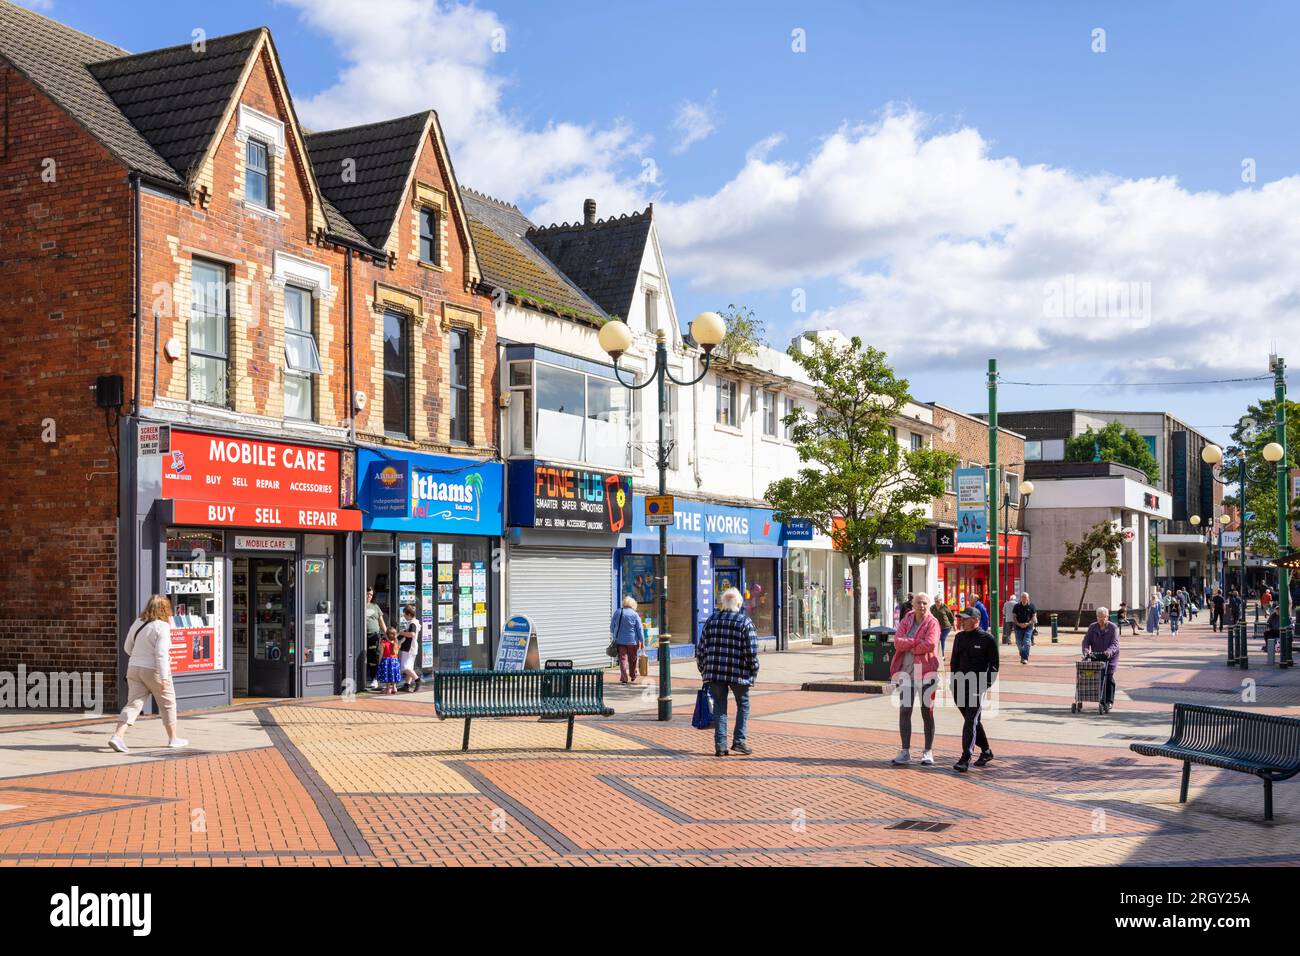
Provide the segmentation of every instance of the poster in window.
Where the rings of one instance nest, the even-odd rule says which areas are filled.
[[[449,603],[455,601],[454,588],[453,584],[447,583],[438,585],[438,602]]]
[[[459,579],[459,586],[463,589],[468,588],[472,588],[473,582],[473,571],[470,562],[462,562],[460,566]]]
[[[453,607],[448,604],[444,604],[438,606],[438,618],[440,623],[451,623],[453,619],[452,614]]]
[[[440,542],[438,545],[438,561],[450,562],[453,561],[453,544],[446,542]]]
[[[399,543],[399,560],[412,562],[416,561],[416,542],[412,541],[403,541]]]
[[[399,582],[414,584],[416,581],[416,564],[400,564],[400,573]]]
[[[439,644],[444,645],[452,644],[454,640],[453,629],[451,625],[441,625],[438,630],[439,638]]]
[[[440,583],[452,582],[454,579],[454,572],[453,565],[448,563],[438,563],[437,581]]]
[[[485,628],[478,628],[475,632],[475,643],[481,645],[485,642]]]
[[[421,544],[421,563],[430,565],[434,562],[433,553],[433,541],[430,539],[422,539]]]

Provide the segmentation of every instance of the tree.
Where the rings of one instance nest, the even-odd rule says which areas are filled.
[[[1248,550],[1254,554],[1276,555],[1278,549],[1277,532],[1277,496],[1274,466],[1266,463],[1262,454],[1264,446],[1276,440],[1275,419],[1277,404],[1275,399],[1267,399],[1249,406],[1246,414],[1237,424],[1232,433],[1233,445],[1226,449],[1221,474],[1232,481],[1229,488],[1233,493],[1224,497],[1224,504],[1239,505],[1239,459],[1244,447],[1248,471],[1256,474],[1265,470],[1270,478],[1268,482],[1251,482],[1248,477],[1245,511],[1254,512],[1255,518],[1246,524]],[[1295,449],[1300,448],[1300,404],[1289,400],[1286,407],[1287,421],[1287,446],[1290,451],[1290,462],[1295,463]],[[1300,499],[1291,499],[1288,519],[1294,524],[1300,519]]]
[[[726,335],[714,354],[726,361],[732,362],[757,354],[758,348],[766,344],[765,337],[766,332],[765,323],[756,317],[754,311],[742,305],[731,304],[720,312],[726,327]]]
[[[1083,587],[1076,615],[1076,628],[1081,626],[1083,607],[1091,577],[1095,573],[1103,573],[1119,577],[1123,572],[1120,562],[1120,551],[1126,540],[1125,533],[1108,521],[1102,521],[1092,527],[1082,540],[1075,542],[1065,542],[1066,555],[1059,566],[1058,573],[1073,580],[1078,576],[1083,576]]]
[[[882,541],[912,537],[928,523],[928,504],[943,493],[945,478],[957,464],[956,456],[932,449],[905,450],[890,427],[910,399],[907,380],[896,377],[884,354],[855,338],[842,347],[815,340],[808,352],[792,347],[788,353],[807,375],[813,387],[817,407],[810,410],[798,405],[785,419],[803,466],[796,475],[771,483],[765,493],[779,520],[804,519],[833,539],[850,566],[854,628],[854,680],[863,679],[860,627],[862,602],[861,564],[879,555]]]
[[[1159,482],[1160,467],[1146,440],[1133,429],[1115,421],[1106,425],[1098,432],[1089,427],[1083,434],[1068,438],[1064,460],[1074,462],[1100,460],[1115,462],[1136,468],[1145,474],[1150,484],[1155,485]]]

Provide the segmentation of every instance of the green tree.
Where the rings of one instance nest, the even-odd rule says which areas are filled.
[[[1159,464],[1144,438],[1133,429],[1115,421],[1106,425],[1098,432],[1089,427],[1083,434],[1069,438],[1066,445],[1065,460],[1073,462],[1101,460],[1115,462],[1133,467],[1145,473],[1149,483],[1158,484],[1160,472]]]
[[[765,495],[781,522],[802,518],[833,539],[851,568],[853,622],[861,622],[862,593],[859,565],[879,555],[882,541],[912,537],[928,523],[928,504],[943,493],[945,478],[957,464],[956,456],[932,449],[906,450],[890,428],[910,399],[907,380],[896,377],[884,354],[854,338],[845,346],[813,341],[807,352],[792,347],[788,353],[807,375],[814,389],[816,408],[797,407],[784,417],[803,465],[796,475],[769,484]],[[860,627],[854,626],[854,680],[863,677]]]
[[[1120,551],[1126,540],[1124,532],[1108,521],[1102,521],[1092,527],[1079,542],[1064,542],[1066,553],[1058,568],[1058,573],[1073,580],[1082,575],[1083,586],[1076,616],[1076,628],[1081,627],[1083,607],[1091,577],[1096,572],[1119,577],[1123,572],[1120,562]]]
[[[1275,420],[1277,401],[1270,398],[1248,406],[1246,414],[1237,424],[1232,433],[1233,444],[1226,449],[1221,474],[1232,481],[1227,490],[1233,493],[1224,495],[1224,504],[1239,505],[1238,463],[1244,447],[1248,471],[1258,476],[1264,471],[1269,480],[1251,483],[1248,478],[1245,510],[1255,513],[1255,519],[1247,524],[1247,548],[1252,553],[1263,555],[1276,555],[1278,547],[1277,536],[1277,492],[1274,466],[1265,462],[1262,454],[1264,446],[1276,440]],[[1287,444],[1291,466],[1295,464],[1300,441],[1300,403],[1288,400],[1286,408],[1287,420]],[[1300,499],[1291,499],[1288,518],[1293,524],[1300,519]]]
[[[766,329],[764,321],[757,318],[753,310],[741,305],[729,304],[725,310],[719,311],[726,327],[726,335],[714,355],[728,362],[733,362],[756,354],[760,346],[766,345]]]

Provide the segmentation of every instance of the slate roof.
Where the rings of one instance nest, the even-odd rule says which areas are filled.
[[[540,309],[564,316],[602,323],[608,318],[606,312],[589,297],[525,237],[534,226],[515,206],[463,187],[461,195],[485,288],[504,289]]]
[[[648,241],[653,212],[652,204],[643,212],[612,217],[587,225],[582,223],[554,225],[543,228],[533,228],[526,233],[527,239],[610,315],[627,318],[639,280],[645,247]]]
[[[249,58],[265,31],[261,28],[207,40],[201,53],[187,44],[93,63],[88,68],[122,113],[187,183],[204,157],[229,106]]]
[[[174,168],[159,154],[118,108],[87,67],[91,63],[124,57],[126,50],[82,33],[16,4],[0,0],[0,55],[7,59],[37,87],[65,110],[97,140],[125,165],[162,183],[179,187],[184,183]]]
[[[371,247],[381,248],[387,240],[408,182],[411,168],[433,113],[428,110],[405,117],[354,127],[312,133],[306,136],[307,147],[319,186],[338,212],[353,224]],[[355,159],[355,179],[349,183],[343,180],[343,160]]]

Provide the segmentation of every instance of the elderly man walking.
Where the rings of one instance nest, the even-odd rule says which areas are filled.
[[[1019,602],[1014,605],[1013,618],[1017,645],[1022,664],[1028,663],[1036,622],[1036,607],[1030,600],[1028,592],[1021,593]]]
[[[747,725],[749,710],[749,691],[756,679],[759,669],[757,635],[753,622],[742,610],[743,600],[739,590],[730,587],[719,597],[719,607],[705,622],[696,650],[697,667],[708,686],[714,703],[715,721],[715,756],[726,756],[732,751],[745,755],[753,754],[747,742]],[[730,750],[727,744],[727,705],[728,691],[736,700],[736,724]]]

